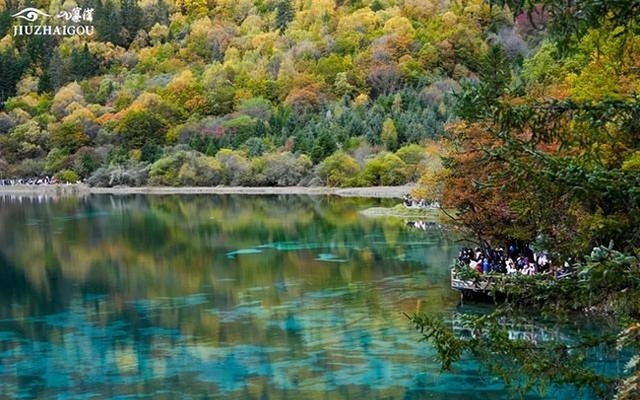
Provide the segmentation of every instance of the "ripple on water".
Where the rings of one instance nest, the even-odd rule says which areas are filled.
[[[197,293],[186,296],[168,297],[160,297],[149,299],[139,299],[128,302],[133,305],[138,312],[143,313],[155,310],[171,310],[202,305],[208,303],[208,295],[205,293]]]
[[[305,297],[313,299],[334,299],[346,296],[352,293],[348,288],[331,288],[329,289],[319,290],[305,293]]]
[[[340,258],[336,255],[331,253],[320,253],[317,258],[314,259],[317,261],[327,262],[344,263],[350,261],[344,258]]]
[[[206,310],[211,314],[218,317],[222,323],[240,322],[245,321],[249,322],[249,318],[256,317],[264,319],[266,315],[266,311],[262,306],[262,301],[257,301],[242,303],[230,309],[223,309],[215,308]]]

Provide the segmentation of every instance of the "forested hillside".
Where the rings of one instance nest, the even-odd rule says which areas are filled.
[[[492,6],[481,0],[460,1],[412,0],[189,0],[105,0],[28,3],[52,15],[76,7],[93,9],[94,36],[15,36],[12,26],[25,22],[11,17],[25,5],[12,0],[0,2],[0,158],[0,178],[57,175],[63,180],[86,179],[94,185],[141,184],[180,185],[282,185],[305,184],[352,185],[400,184],[417,179],[422,172],[438,168],[440,148],[433,140],[441,137],[446,122],[453,120],[452,94],[464,82],[477,80],[483,66],[480,62],[491,47],[499,48],[509,61],[518,64],[540,40],[530,19],[514,20],[508,9]]]

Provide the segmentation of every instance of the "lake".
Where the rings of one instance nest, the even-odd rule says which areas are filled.
[[[471,360],[460,362],[452,373],[441,373],[431,345],[422,343],[404,315],[420,309],[430,313],[454,313],[460,297],[449,289],[449,267],[460,245],[451,235],[437,228],[424,231],[408,227],[402,219],[364,217],[358,212],[369,207],[392,205],[394,201],[316,196],[192,196],[95,195],[83,198],[61,198],[0,196],[0,398],[126,399],[503,399],[509,395],[499,380],[479,371]],[[547,393],[547,398],[588,398],[566,390]]]

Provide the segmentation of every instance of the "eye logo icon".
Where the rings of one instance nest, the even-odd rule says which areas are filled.
[[[40,16],[45,17],[49,17],[52,16],[38,9],[29,7],[30,8],[26,8],[15,14],[11,17],[20,18],[32,22],[36,21]]]

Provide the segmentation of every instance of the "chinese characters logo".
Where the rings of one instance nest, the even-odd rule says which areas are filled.
[[[56,17],[60,19],[64,19],[66,21],[71,21],[75,23],[78,23],[82,21],[93,22],[93,16],[94,8],[83,9],[78,7],[75,7],[69,11],[64,10],[59,12]]]

